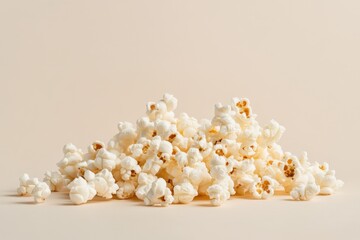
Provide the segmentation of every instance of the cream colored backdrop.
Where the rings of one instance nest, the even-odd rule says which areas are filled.
[[[355,239],[359,232],[359,162],[360,82],[360,1],[158,1],[106,1],[0,0],[0,119],[1,179],[0,232],[7,239],[18,239],[27,235],[31,239],[78,237],[97,237],[158,238],[191,239],[195,236],[230,238],[250,238],[274,236],[298,239],[304,236]],[[159,99],[164,92],[173,93],[179,100],[178,113],[184,111],[198,118],[210,118],[213,114],[213,105],[217,102],[228,103],[234,96],[249,97],[262,125],[274,118],[288,129],[280,142],[286,150],[299,154],[306,149],[312,161],[328,161],[346,185],[341,192],[331,197],[318,197],[314,201],[302,203],[276,199],[265,201],[234,199],[220,208],[207,208],[200,204],[185,206],[172,206],[166,209],[140,207],[140,203],[117,201],[96,203],[78,207],[60,205],[67,199],[51,200],[41,205],[25,204],[31,200],[12,197],[17,186],[18,177],[24,172],[41,177],[46,169],[55,169],[56,162],[61,158],[63,145],[69,141],[83,148],[96,139],[107,141],[117,130],[117,121],[134,121],[144,114],[146,101]]]

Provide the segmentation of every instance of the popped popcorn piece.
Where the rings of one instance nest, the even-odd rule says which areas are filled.
[[[47,198],[51,195],[51,191],[48,185],[44,182],[38,182],[35,186],[31,193],[34,198],[34,200],[36,203],[40,203],[44,202],[46,198]]]
[[[144,200],[145,205],[160,206],[164,207],[167,206],[173,202],[174,200],[173,196],[171,194],[171,190],[167,187],[166,182],[163,178],[160,178],[156,180],[151,184],[151,187],[146,194]]]
[[[105,144],[102,142],[97,140],[92,143],[92,144],[88,146],[88,153],[84,154],[84,159],[88,160],[91,159],[95,159],[97,154],[101,148],[102,149],[105,148]]]
[[[110,171],[114,169],[116,167],[117,157],[115,154],[110,152],[103,148],[99,150],[94,161],[94,166],[99,169],[106,169]]]
[[[78,148],[74,145],[70,143],[64,146],[63,149],[64,156],[63,159],[58,162],[57,165],[59,168],[60,173],[64,175],[71,180],[83,174],[84,170],[84,169],[87,165],[87,164],[83,159],[83,154],[82,150]]]
[[[194,187],[193,186],[193,185],[188,182],[184,182],[174,187],[174,203],[185,203],[183,204],[190,203],[194,198],[194,197],[198,195],[198,193]]]
[[[51,191],[54,191],[59,192],[64,191],[67,189],[67,185],[70,183],[70,179],[68,179],[58,171],[46,171],[45,174],[45,176],[43,180],[49,187]]]
[[[261,137],[259,137],[259,141],[261,146],[266,147],[271,146],[279,141],[283,134],[285,130],[286,129],[274,120],[271,120],[270,124],[268,125],[262,130]]]
[[[140,173],[141,169],[141,168],[138,164],[138,163],[134,158],[127,156],[120,161],[120,167],[121,165],[120,173],[122,177],[123,180],[126,181],[130,179],[131,177],[135,177]]]
[[[23,196],[30,195],[35,187],[39,182],[38,178],[30,178],[28,174],[24,173],[19,179],[20,184],[17,190],[18,195]]]
[[[75,179],[68,185],[68,189],[70,189],[69,196],[71,201],[75,204],[83,204],[90,200],[94,198],[96,194],[96,190],[93,184],[89,184],[83,177],[79,177]]]
[[[211,185],[207,190],[210,200],[212,205],[216,206],[220,206],[221,205],[227,200],[230,198],[230,194],[228,190],[227,192],[227,189],[219,184],[213,184],[215,185]]]
[[[119,188],[116,193],[117,197],[120,199],[126,199],[131,198],[135,195],[136,183],[131,181],[127,181],[129,182],[117,182],[117,184],[119,187]]]
[[[108,146],[108,150],[113,153],[117,155],[121,153],[128,153],[128,148],[131,144],[135,143],[137,135],[136,128],[134,128],[133,124],[132,124],[128,122],[119,122],[118,127],[119,133],[117,134],[109,141]]]
[[[253,197],[260,199],[266,199],[274,195],[275,188],[277,184],[276,180],[275,180],[268,176],[265,176],[260,179],[260,178],[256,181],[254,181],[250,189],[250,193],[251,193]]]
[[[150,189],[152,185],[152,184],[157,178],[156,176],[142,172],[142,173],[139,174],[138,179],[138,186],[135,193],[138,199],[139,198],[140,200],[144,200],[145,196]]]
[[[329,170],[329,166],[328,163],[324,163],[321,165],[317,162],[316,161],[314,165],[310,167],[310,171],[313,175],[315,179],[316,183],[316,184],[320,186],[320,194],[324,195],[328,195],[332,194],[343,186],[344,182],[340,180],[336,179],[334,170]]]
[[[89,183],[93,185],[95,189],[98,196],[103,197],[107,199],[111,199],[113,194],[116,194],[116,192],[119,188],[119,187],[115,182],[115,180],[112,175],[110,171],[106,169],[103,169],[102,171],[96,174],[88,170],[85,173],[85,178]]]
[[[296,176],[293,189],[292,189],[290,193],[291,197],[295,200],[309,200],[315,196],[320,192],[320,188],[316,183],[314,177],[309,173],[302,174],[301,175],[300,170],[296,169]]]

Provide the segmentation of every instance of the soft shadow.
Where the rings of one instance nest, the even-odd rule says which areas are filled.
[[[4,194],[0,196],[11,197],[22,197],[16,194]]]
[[[57,197],[55,198],[64,199],[69,199],[69,193],[55,192],[54,192],[51,194]]]
[[[255,198],[250,195],[246,194],[247,195],[240,195],[232,196],[233,199],[242,199],[260,201],[258,200],[262,200],[264,199],[259,199]]]
[[[62,206],[79,206],[84,204],[82,204],[78,205],[70,202],[66,203],[60,203],[57,205]]]
[[[290,199],[282,199],[282,201],[296,202],[305,202],[303,201],[299,201],[295,200],[288,198]]]
[[[220,206],[217,206],[213,205],[209,202],[210,203],[202,203],[194,205],[194,206],[199,207],[203,207],[216,208]]]
[[[26,205],[36,205],[38,204],[33,201],[28,201],[30,202],[13,202],[13,204]]]
[[[124,201],[135,202],[139,202],[143,203],[143,201],[134,197],[133,198],[125,199],[113,198],[113,200],[118,201]]]

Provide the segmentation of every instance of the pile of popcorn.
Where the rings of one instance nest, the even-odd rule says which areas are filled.
[[[33,195],[35,202],[42,202],[49,197],[52,191],[67,191],[73,204],[83,204],[97,196],[109,199],[116,197],[120,199],[127,199],[135,196],[147,205],[158,206],[167,206],[173,203],[190,203],[196,196],[207,195],[212,205],[221,205],[233,195],[247,195],[257,199],[266,199],[274,195],[275,191],[285,191],[295,200],[308,200],[319,194],[331,194],[344,185],[342,181],[336,179],[334,170],[330,170],[328,164],[310,163],[305,152],[299,157],[284,151],[277,143],[286,129],[273,120],[265,127],[261,127],[252,111],[249,100],[245,98],[234,98],[230,105],[216,104],[214,116],[211,121],[206,119],[200,121],[184,113],[176,117],[174,111],[177,106],[177,99],[169,94],[164,94],[163,98],[157,102],[149,102],[146,106],[146,116],[137,120],[136,125],[128,122],[120,122],[118,126],[119,132],[106,144],[100,141],[93,142],[85,152],[71,143],[65,145],[63,149],[64,157],[57,163],[58,171],[47,171],[42,182],[37,178],[31,178],[25,173],[20,179],[20,185],[17,191],[19,195]]]

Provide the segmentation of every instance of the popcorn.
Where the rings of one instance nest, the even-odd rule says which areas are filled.
[[[44,201],[44,200],[50,196],[51,192],[51,191],[48,185],[44,182],[38,182],[35,186],[31,193],[34,198],[34,200],[36,203],[40,203]]]
[[[271,120],[270,124],[268,125],[262,130],[261,135],[259,138],[260,145],[264,146],[265,147],[271,146],[279,141],[285,130],[286,129],[274,120]]]
[[[256,181],[253,182],[251,187],[250,190],[251,193],[253,197],[260,199],[266,199],[274,195],[275,188],[277,184],[276,180],[275,180],[268,176],[265,176],[260,179],[260,178]]]
[[[94,166],[99,169],[106,169],[110,171],[113,170],[116,166],[117,156],[113,153],[110,152],[103,148],[99,150],[94,161]]]
[[[126,181],[140,173],[141,169],[141,168],[138,164],[138,162],[133,158],[128,156],[126,157],[120,161],[120,165],[121,167],[120,172],[123,180]]]
[[[174,198],[171,194],[171,193],[170,189],[166,187],[166,182],[163,178],[159,178],[152,183],[150,188],[146,194],[144,198],[144,201],[145,205],[162,206],[167,206],[173,202]]]
[[[193,185],[188,182],[184,182],[174,187],[174,203],[185,203],[183,204],[190,203],[194,198],[194,197],[198,195],[198,194],[197,190],[193,187]]]
[[[153,175],[142,172],[142,173],[139,174],[138,179],[138,186],[135,193],[138,199],[142,200],[146,199],[145,198],[145,196],[150,189],[154,181],[157,180],[157,177]]]
[[[116,184],[120,187],[119,188],[116,193],[117,197],[120,199],[126,199],[131,198],[135,195],[136,183],[130,181],[128,182],[119,182]]]
[[[310,170],[315,179],[316,184],[320,186],[320,194],[324,195],[328,195],[332,194],[343,186],[344,182],[340,180],[336,179],[334,170],[329,170],[329,166],[327,162],[321,165],[317,162],[316,161],[314,165],[310,167]]]
[[[119,187],[115,182],[115,180],[112,175],[110,171],[106,169],[103,169],[102,171],[96,174],[88,170],[85,173],[85,178],[89,183],[89,184],[93,185],[95,189],[98,196],[103,197],[107,199],[111,199],[113,194],[116,194],[116,192],[119,188]]]
[[[30,195],[35,187],[39,182],[38,178],[30,178],[28,174],[24,173],[19,179],[20,184],[17,190],[18,195],[23,196]]]
[[[87,159],[95,159],[97,154],[98,153],[100,149],[104,149],[105,148],[105,144],[103,142],[99,141],[95,141],[90,145],[88,147],[88,153],[84,155],[84,158]]]
[[[59,192],[64,191],[67,189],[67,186],[70,182],[70,180],[66,178],[60,172],[56,171],[46,171],[45,176],[43,180],[49,187],[51,191],[55,191]]]
[[[211,201],[211,204],[215,206],[219,206],[223,204],[224,202],[230,198],[230,193],[224,187],[219,184],[213,184],[215,185],[211,185],[208,189],[207,192]]]
[[[291,197],[295,200],[309,200],[315,196],[320,192],[320,186],[316,185],[314,177],[310,173],[302,174],[298,171],[301,171],[297,169],[296,172],[296,178],[294,184],[294,186],[290,193]]]
[[[82,174],[87,164],[83,159],[83,153],[81,149],[79,149],[74,145],[70,143],[66,144],[63,148],[64,156],[62,160],[57,163],[57,165],[59,168],[60,173],[64,175],[71,180]]]
[[[75,204],[83,204],[90,200],[91,200],[95,197],[96,193],[96,192],[95,188],[93,184],[89,184],[83,177],[79,177],[75,179],[67,186],[70,190],[69,196],[71,201]]]
[[[185,113],[175,116],[178,101],[173,95],[164,94],[161,100],[148,102],[146,106],[146,115],[138,119],[135,124],[124,122],[118,123],[118,132],[105,144],[101,141],[95,141],[88,146],[86,153],[71,143],[65,145],[63,149],[64,156],[57,164],[57,171],[47,171],[42,182],[25,174],[20,179],[20,184],[17,190],[19,195],[33,195],[35,202],[42,202],[49,196],[51,191],[64,191],[68,188],[70,200],[75,204],[83,204],[93,199],[96,195],[108,199],[116,195],[118,199],[128,199],[135,196],[149,206],[167,206],[173,203],[189,204],[197,196],[207,196],[211,204],[217,206],[221,205],[233,195],[245,195],[257,199],[266,199],[274,195],[276,191],[283,191],[295,200],[309,200],[319,194],[327,195],[335,192],[343,186],[343,182],[335,177],[335,170],[330,170],[327,163],[310,162],[306,152],[298,157],[283,150],[279,142],[286,129],[273,119],[268,125],[261,127],[247,98],[233,98],[229,105],[219,103],[215,105],[213,118],[198,120]]]

